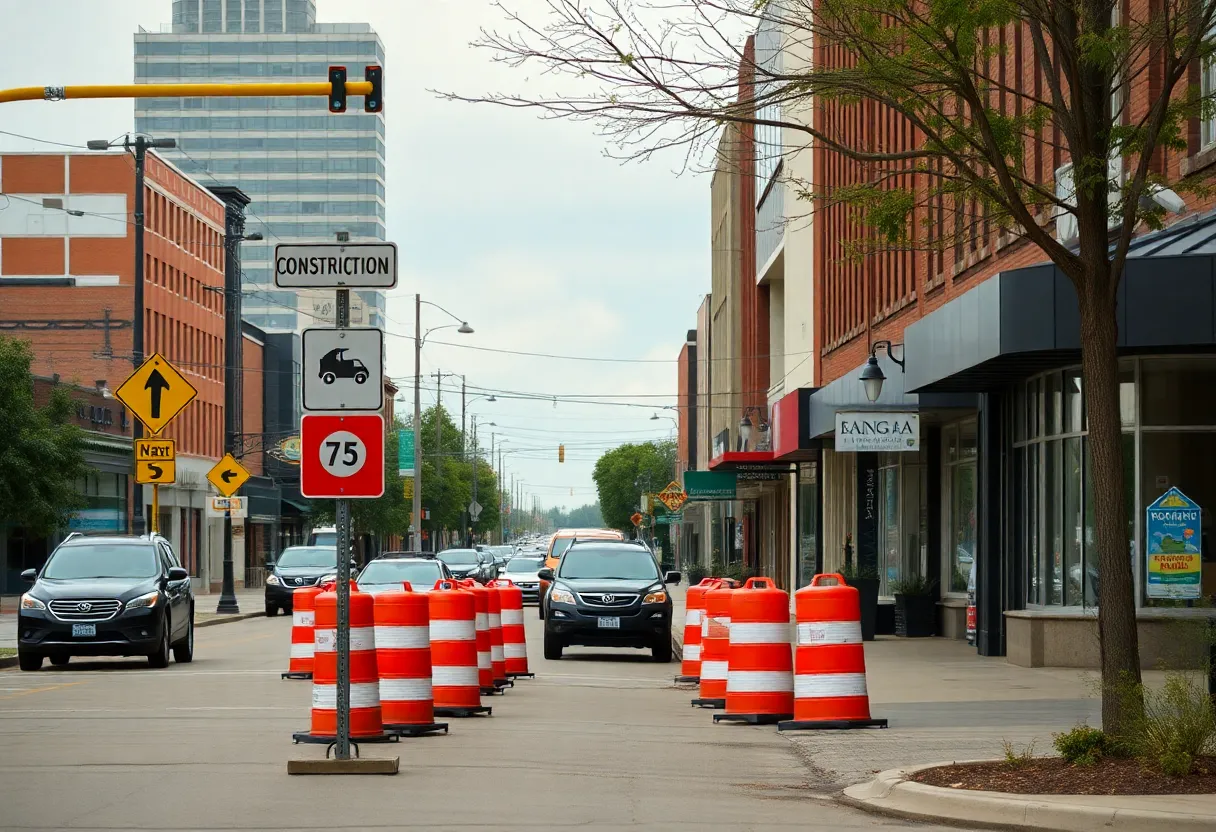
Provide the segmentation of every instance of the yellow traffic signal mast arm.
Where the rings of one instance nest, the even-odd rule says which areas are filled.
[[[79,85],[60,87],[23,87],[0,90],[0,103],[19,101],[44,100],[122,98],[242,96],[275,96],[328,97],[332,86],[327,82],[302,82],[298,83],[261,83],[239,84],[205,83],[97,85]],[[372,83],[368,81],[346,81],[345,88],[348,95],[366,95],[372,93]]]
[[[20,101],[43,100],[176,97],[260,96],[277,97],[324,97],[330,99],[330,110],[337,112],[345,109],[346,95],[365,95],[365,110],[378,113],[382,106],[382,68],[374,65],[365,67],[365,80],[347,80],[345,67],[329,67],[330,80],[321,82],[277,83],[182,83],[148,84],[92,85],[25,87],[0,90],[0,103]]]

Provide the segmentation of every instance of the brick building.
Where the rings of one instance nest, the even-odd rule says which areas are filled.
[[[113,390],[132,372],[134,303],[133,160],[125,152],[0,155],[0,189],[8,204],[0,214],[0,331],[30,341],[36,354],[34,373],[85,388]],[[199,395],[162,434],[177,441],[177,484],[161,488],[160,530],[175,543],[187,568],[205,585],[208,551],[220,548],[218,525],[205,518],[206,472],[223,453],[224,285],[225,204],[152,152],[146,158],[145,305],[143,311],[146,355],[160,352],[190,380]],[[131,529],[129,457],[126,470],[113,485],[124,496],[125,522],[107,531]],[[107,400],[123,421],[130,419],[116,400]]]

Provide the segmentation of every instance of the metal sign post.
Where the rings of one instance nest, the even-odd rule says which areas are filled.
[[[340,760],[350,760],[350,629],[349,625],[350,589],[350,556],[351,546],[350,505],[347,499],[336,500],[335,518],[337,535],[337,628],[336,632],[337,672],[336,706],[337,714],[335,757]],[[336,294],[336,327],[341,328],[349,327],[350,303],[350,289],[337,289]],[[382,380],[376,377],[375,382],[379,386]]]

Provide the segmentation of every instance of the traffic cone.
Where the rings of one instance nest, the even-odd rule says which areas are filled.
[[[440,580],[428,595],[430,614],[430,632],[434,713],[439,716],[467,717],[483,713],[489,715],[493,712],[490,707],[481,705],[476,636],[476,603],[474,595],[456,582]]]
[[[292,619],[291,644],[288,670],[280,675],[284,679],[311,679],[313,675],[314,653],[315,598],[322,592],[320,588],[313,586],[294,589],[292,596]]]
[[[732,593],[729,652],[725,714],[714,714],[714,723],[723,720],[746,722],[750,724],[771,724],[792,718],[794,693],[789,620],[789,596],[768,578],[754,576]]]
[[[779,722],[778,730],[872,728],[887,728],[887,719],[871,719],[865,671],[865,660],[860,621],[859,590],[846,584],[844,577],[838,574],[815,575],[809,586],[795,592],[797,631],[794,685],[794,711],[792,720]]]
[[[374,628],[382,718],[385,731],[405,736],[416,736],[448,729],[447,723],[435,723],[434,716],[430,636],[429,631],[429,604],[426,594],[414,592],[410,583],[404,582],[402,591],[388,591],[374,597]]]

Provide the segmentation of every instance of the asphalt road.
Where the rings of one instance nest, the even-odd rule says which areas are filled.
[[[832,803],[829,784],[800,756],[798,747],[769,728],[711,723],[711,713],[688,707],[689,694],[670,684],[678,665],[655,665],[640,653],[571,649],[560,663],[540,659],[540,622],[526,614],[532,668],[539,675],[490,700],[495,712],[491,718],[452,720],[451,734],[362,747],[364,755],[399,755],[402,773],[394,777],[295,777],[286,775],[287,759],[324,756],[324,746],[292,745],[291,733],[308,727],[311,683],[279,680],[286,663],[290,623],[287,618],[256,619],[198,630],[195,663],[151,671],[143,661],[75,660],[66,668],[27,673],[0,670],[0,826],[3,830],[126,830],[547,829],[828,830],[930,828],[855,812]]]

